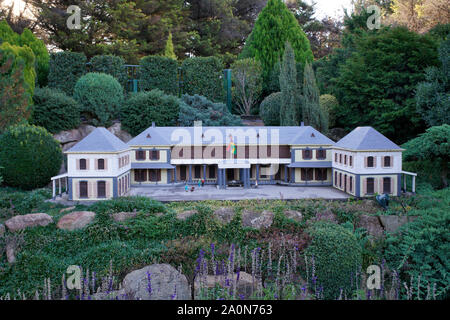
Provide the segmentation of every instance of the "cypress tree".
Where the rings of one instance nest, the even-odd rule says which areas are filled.
[[[173,42],[172,39],[172,34],[170,31],[166,44],[164,54],[165,57],[171,58],[175,60],[177,60],[177,56],[175,55]]]
[[[252,32],[247,39],[243,51],[239,58],[246,58],[253,57],[260,62],[263,69],[263,77],[265,82],[269,80],[274,67],[276,63],[283,55],[285,47],[285,42],[289,41],[294,50],[295,56],[295,61],[301,62],[303,67],[305,62],[313,62],[313,56],[307,36],[303,31],[295,17],[282,0],[269,0],[266,6],[259,15],[256,21]]]
[[[297,80],[297,74],[294,50],[288,41],[285,46],[284,54],[280,69],[280,77],[279,77],[281,93],[280,120],[280,126],[295,126],[299,124],[300,102],[300,90]]]
[[[327,132],[328,128],[328,117],[325,111],[320,106],[320,95],[318,87],[316,81],[313,69],[311,64],[306,63],[304,71],[303,92],[303,100],[302,117],[305,125],[309,125],[313,127],[322,132]]]

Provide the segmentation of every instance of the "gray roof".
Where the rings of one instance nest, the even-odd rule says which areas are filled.
[[[309,126],[275,127],[266,127],[262,126],[258,127],[201,127],[202,135],[208,130],[215,130],[221,133],[222,140],[214,142],[227,145],[230,140],[229,134],[232,134],[233,140],[236,144],[248,144],[253,140],[249,137],[253,134],[255,139],[259,142],[264,140],[267,131],[267,137],[266,141],[270,144],[278,141],[282,145],[301,145],[305,144],[316,145],[334,145],[334,142],[315,129]],[[195,127],[150,127],[127,143],[130,146],[169,146],[178,144],[181,139],[179,138],[176,139],[177,131],[186,130],[193,141],[189,144],[193,144],[194,134]],[[213,142],[207,134],[203,139],[203,143],[206,144]],[[245,142],[236,138],[240,131],[245,137]],[[259,134],[259,138],[255,138],[257,134]],[[172,142],[172,135],[175,140]]]
[[[70,153],[71,152],[117,152],[126,150],[130,147],[113,134],[103,127],[98,127],[87,136],[66,152]]]
[[[293,168],[331,168],[332,166],[332,162],[330,161],[305,161],[303,162],[295,162],[288,165],[288,167]]]
[[[402,150],[401,148],[378,131],[371,127],[358,127],[343,138],[337,142],[335,146],[346,149],[357,150]]]
[[[174,166],[167,163],[151,163],[145,162],[147,163],[131,163],[131,169],[171,169],[175,168]]]

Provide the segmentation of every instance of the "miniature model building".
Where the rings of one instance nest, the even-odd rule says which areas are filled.
[[[84,139],[67,151],[67,191],[69,200],[97,200],[115,198],[125,195],[133,187],[172,186],[203,183],[224,188],[235,186],[250,188],[254,185],[277,184],[292,186],[332,186],[356,197],[363,197],[378,194],[400,195],[402,176],[402,149],[380,133],[371,127],[358,127],[336,143],[331,140],[310,126],[279,127],[158,127],[153,125],[126,144],[104,128],[97,128]]]

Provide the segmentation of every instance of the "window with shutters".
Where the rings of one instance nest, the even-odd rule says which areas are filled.
[[[383,178],[383,193],[387,193],[387,194],[391,193],[391,178],[387,177],[388,178]]]
[[[349,191],[352,192],[353,192],[353,177],[350,177],[349,180]]]
[[[98,159],[98,169],[100,170],[104,170],[105,168],[105,159]]]
[[[347,155],[345,155],[344,158],[344,165],[347,165]]]
[[[79,166],[80,170],[86,170],[87,168],[87,160],[85,159],[80,159],[79,162]]]
[[[321,149],[317,149],[319,150],[316,150],[316,159],[321,160],[325,159],[326,157],[326,150]]]
[[[342,187],[342,173],[339,173],[339,187]]]
[[[80,181],[79,186],[80,194],[80,198],[88,198],[88,182],[86,181]]]
[[[339,163],[343,164],[342,163],[342,154],[339,154]]]
[[[143,169],[139,169],[135,170],[135,180],[138,182],[142,182],[147,181],[147,170]]]
[[[313,169],[309,168],[302,168],[301,171],[301,177],[303,181],[309,181],[313,180]]]
[[[367,158],[367,167],[374,167],[374,157],[370,156]]]
[[[339,154],[335,153],[335,163],[339,162],[338,161],[338,155]]]
[[[334,183],[336,187],[338,185],[337,180],[338,179],[337,176],[337,172],[335,172],[335,178],[334,176],[335,179],[334,180],[335,182]]]
[[[351,156],[349,156],[349,166],[352,166],[353,164],[353,157]]]
[[[315,180],[319,181],[323,181],[327,180],[327,169],[325,168],[319,168],[315,169],[316,174],[316,178]]]
[[[146,155],[145,152],[146,154],[145,150],[137,150],[136,153],[136,160],[140,160],[141,161],[146,159]]]
[[[307,160],[312,159],[312,151],[310,149],[306,149],[304,150],[303,151],[303,159]]]
[[[160,151],[158,150],[152,150],[151,153],[151,160],[159,160],[160,158]]]
[[[391,157],[387,156],[385,157],[384,158],[384,167],[391,167]]]
[[[209,169],[209,178],[211,179],[215,179],[216,175],[216,168],[213,164],[213,166],[210,166]]]
[[[366,181],[367,181],[366,184],[367,182],[366,190],[367,194],[374,194],[375,183],[374,178],[367,178]]]

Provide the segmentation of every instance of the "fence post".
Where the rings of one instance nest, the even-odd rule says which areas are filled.
[[[224,85],[226,96],[226,104],[230,113],[232,112],[232,104],[231,85],[232,87],[231,74],[232,70],[230,69],[225,69],[224,72]]]

